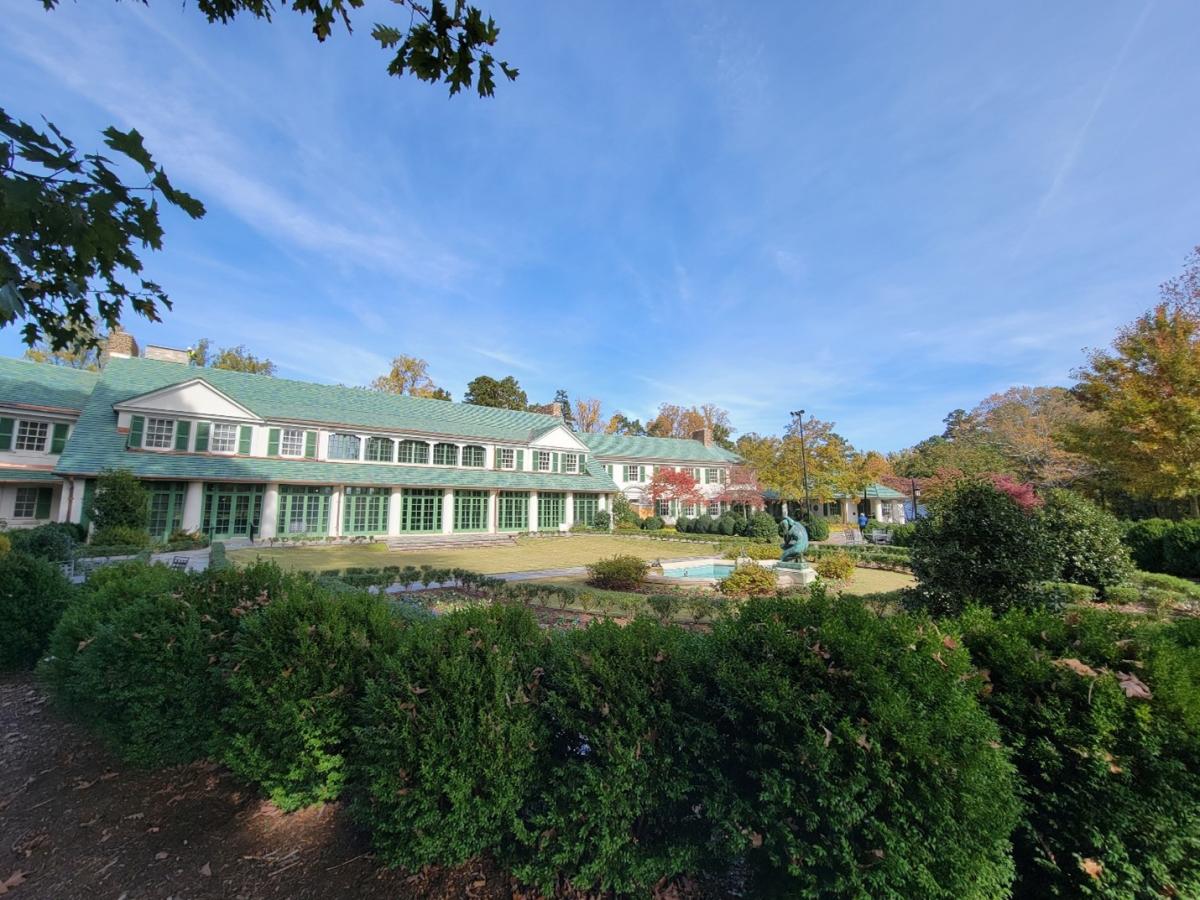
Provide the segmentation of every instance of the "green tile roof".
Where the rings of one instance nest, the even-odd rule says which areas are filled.
[[[706,447],[702,442],[690,439],[582,433],[577,436],[595,453],[600,457],[624,460],[656,460],[703,463],[708,462],[739,462],[739,456],[718,446]]]
[[[877,483],[868,486],[865,492],[868,499],[893,500],[899,499],[901,500],[906,499],[906,495],[887,486]],[[851,495],[844,493],[837,493],[833,496],[838,499],[861,499],[864,493],[860,491],[855,494]]]
[[[24,469],[18,468],[0,467],[0,483],[19,481],[23,482],[58,483],[59,479],[54,473],[48,470]]]
[[[51,407],[77,411],[82,409],[100,376],[96,373],[47,363],[41,363],[9,358],[0,358],[0,403],[42,407]]]

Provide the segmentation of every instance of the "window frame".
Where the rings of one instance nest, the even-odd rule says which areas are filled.
[[[240,433],[238,424],[219,422],[213,422],[210,429],[208,446],[209,452],[216,453],[235,454],[238,450]],[[230,429],[229,447],[218,447],[218,435],[220,429]]]
[[[429,442],[409,438],[397,441],[397,462],[401,464],[414,465],[430,465],[431,451]],[[405,450],[411,450],[410,458],[404,459]],[[424,458],[417,459],[418,454]]]
[[[395,461],[396,447],[396,441],[391,438],[382,436],[369,436],[366,440],[364,448],[363,460],[371,462],[383,462],[390,463]],[[379,458],[378,454],[373,455],[373,449],[382,447],[387,446],[388,454],[386,458]]]
[[[21,452],[46,452],[49,443],[51,430],[49,421],[26,419],[18,419],[17,428],[13,438],[13,450]],[[22,431],[27,429],[32,430],[40,430],[40,446],[19,446],[24,439],[28,444],[30,437],[28,431],[22,435]],[[35,436],[33,441],[37,442],[39,437]]]
[[[18,486],[16,490],[15,495],[13,517],[15,519],[35,519],[36,515],[39,487]],[[27,495],[33,499],[28,499],[28,512],[24,514],[21,512],[23,500],[23,494]]]
[[[560,461],[561,471],[566,474],[580,474],[580,454],[569,452],[563,452],[560,457]]]
[[[447,442],[438,442],[433,445],[432,454],[432,464],[435,465],[451,467],[458,467],[460,458],[459,445]],[[453,452],[453,460],[449,462],[444,461],[448,450]]]
[[[514,470],[516,466],[516,453],[515,449],[498,447],[493,451],[496,455],[496,467],[500,469]]]
[[[142,446],[149,449],[164,450],[173,449],[174,445],[177,419],[157,417],[145,417]],[[162,443],[152,442],[152,438],[156,440],[161,439]]]
[[[306,438],[306,432],[302,429],[282,428],[280,431],[279,454],[281,457],[300,458],[304,457]],[[289,452],[288,447],[293,435],[295,436],[295,440],[296,452]]]
[[[550,451],[536,450],[534,460],[534,471],[541,473],[547,473],[551,472],[552,466],[552,456]]]
[[[357,434],[345,432],[331,432],[327,441],[326,448],[327,459],[341,461],[362,461],[363,442],[361,437]],[[335,438],[337,439],[339,450],[348,440],[353,440],[356,451],[356,456],[334,455]]]
[[[460,464],[463,467],[476,468],[486,468],[486,451],[484,447],[480,445],[465,445],[461,448],[460,459]],[[469,452],[472,459],[476,458],[477,453],[478,462],[468,462],[468,456]]]
[[[637,464],[624,464],[624,481],[629,482],[636,483],[640,482],[640,466]]]

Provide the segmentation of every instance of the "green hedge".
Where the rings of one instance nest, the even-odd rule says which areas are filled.
[[[24,553],[11,551],[0,557],[0,671],[32,668],[46,648],[48,641],[74,590],[57,564]]]
[[[1163,519],[1149,519],[1124,524],[1123,540],[1129,550],[1137,567],[1144,571],[1170,574],[1185,577],[1200,578],[1200,520],[1187,520],[1176,522]]]

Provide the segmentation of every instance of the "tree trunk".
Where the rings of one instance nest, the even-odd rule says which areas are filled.
[[[1194,495],[1190,498],[1190,502],[1191,518],[1200,518],[1200,496]]]

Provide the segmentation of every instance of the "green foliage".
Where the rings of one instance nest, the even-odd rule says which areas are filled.
[[[963,638],[981,672],[991,677],[980,681],[982,702],[999,726],[1023,781],[1024,819],[1014,836],[1019,896],[1090,896],[1108,898],[1197,895],[1200,891],[1200,700],[1200,649],[1192,639],[1195,626],[1160,626],[1117,613],[1073,612],[1065,617],[1045,611],[1012,610],[1000,618],[976,609],[963,617]]]
[[[765,560],[778,560],[781,555],[780,549],[774,544],[749,543],[734,545],[725,551],[725,558],[736,559],[740,556],[745,556],[751,559],[760,561]]]
[[[730,514],[726,513],[718,517],[715,523],[716,526],[714,532],[726,536],[731,536],[735,534],[735,518]]]
[[[150,494],[131,471],[120,469],[111,469],[103,471],[98,478],[90,515],[97,531],[112,527],[135,529],[148,531]]]
[[[31,668],[43,653],[50,636],[74,590],[57,565],[21,552],[10,552],[0,555],[0,671]]]
[[[640,519],[636,511],[623,494],[616,494],[613,504],[613,514],[615,518],[616,525],[620,526],[624,525],[629,526],[640,527]]]
[[[230,564],[227,557],[225,544],[221,541],[214,541],[210,548],[209,570],[218,571],[228,568]]]
[[[1149,572],[1165,572],[1165,562],[1163,554],[1163,539],[1175,524],[1168,519],[1153,518],[1124,524],[1124,534],[1123,539],[1138,569]]]
[[[11,552],[12,546],[11,542],[8,536],[4,534],[0,534],[0,557],[6,556]]]
[[[640,527],[644,530],[662,530],[665,526],[664,520],[657,515],[653,515],[641,520]]]
[[[49,523],[32,528],[12,530],[7,534],[13,551],[27,554],[45,560],[60,562],[69,560],[76,545],[75,529],[68,525],[57,523]]]
[[[854,576],[855,560],[848,552],[832,552],[818,556],[813,564],[818,575],[823,579],[835,582],[847,581]]]
[[[1092,602],[1097,599],[1096,588],[1090,585],[1059,581],[1047,581],[1037,586],[1035,591],[1040,601],[1039,605],[1050,609],[1057,610],[1069,605]]]
[[[811,541],[821,541],[829,539],[830,529],[828,519],[808,513],[802,516],[802,524],[805,526]]]
[[[735,567],[733,572],[719,583],[719,589],[723,595],[735,597],[765,596],[774,594],[777,588],[777,575],[775,569],[761,566],[755,563]]]
[[[1036,602],[1034,585],[1055,575],[1055,561],[1040,518],[1024,511],[1012,498],[984,480],[963,480],[941,497],[931,516],[918,521],[911,550],[912,570],[921,583],[910,595],[910,602],[937,615],[956,614],[971,600],[1001,610],[1017,604]]]
[[[713,534],[715,529],[715,521],[712,517],[705,513],[695,519],[693,525],[693,532],[700,534]]]
[[[612,518],[609,512],[605,510],[599,510],[594,514],[592,528],[597,531],[609,531],[612,523]]]
[[[143,184],[126,184],[114,168],[111,159],[100,153],[82,153],[51,123],[45,133],[0,111],[0,140],[7,151],[0,155],[0,327],[24,320],[23,339],[31,347],[43,341],[53,350],[96,347],[99,332],[117,328],[126,304],[150,321],[157,321],[159,308],[170,308],[171,302],[160,286],[139,276],[143,267],[139,252],[146,248],[161,250],[163,232],[159,220],[158,197],[197,219],[205,214],[200,202],[173,187],[163,169],[156,166],[136,129],[124,133],[110,126],[104,133],[104,144],[143,170]]]
[[[969,658],[926,621],[904,615],[880,617],[855,600],[828,598],[818,587],[806,601],[776,598],[748,600],[738,617],[716,622],[708,649],[710,681],[704,693],[722,750],[710,760],[711,787],[705,812],[714,827],[715,860],[743,855],[756,881],[754,896],[979,898],[1006,897],[1012,872],[1008,841],[1017,813],[1011,770],[993,725],[979,708],[967,684],[972,674]]]
[[[1122,542],[1121,528],[1116,518],[1085,498],[1071,491],[1058,489],[1047,492],[1039,512],[1047,541],[1054,554],[1058,578],[1071,583],[1089,585],[1102,590],[1125,580],[1132,573],[1132,564],[1128,551]]]
[[[1200,577],[1200,518],[1177,522],[1163,537],[1163,558],[1165,570],[1171,574],[1187,577]]]
[[[91,542],[93,546],[103,548],[133,548],[142,549],[150,546],[152,542],[149,532],[143,528],[119,525],[111,525],[95,529],[93,533]]]
[[[674,526],[677,532],[684,533],[688,533],[691,529],[694,519],[681,515],[676,518]]]
[[[227,664],[229,701],[222,714],[228,737],[223,741],[222,759],[235,774],[259,784],[281,809],[292,810],[305,805],[337,799],[344,785],[346,744],[349,740],[353,707],[361,698],[367,680],[377,675],[386,656],[395,652],[399,628],[380,597],[360,592],[335,595],[307,577],[291,574],[267,607],[245,621],[236,638]]]
[[[597,587],[615,590],[633,590],[640,586],[644,580],[648,570],[648,564],[642,558],[629,555],[616,555],[598,561],[587,567],[589,575],[588,583]]]
[[[643,619],[624,626],[604,622],[553,636],[546,659],[536,708],[551,736],[537,783],[521,814],[525,837],[516,858],[515,874],[550,897],[562,883],[582,891],[648,896],[660,880],[698,870],[705,861],[710,828],[703,815],[706,798],[700,779],[705,759],[719,752],[713,727],[707,721],[699,636]]]
[[[778,535],[778,525],[772,516],[764,512],[756,512],[747,522],[745,536],[755,540],[764,541],[777,539]]]
[[[470,381],[463,399],[464,403],[497,408],[524,411],[529,407],[527,395],[513,376],[507,376],[500,381],[484,374]]]
[[[367,686],[351,769],[353,783],[359,786],[353,807],[356,817],[371,830],[378,855],[387,863],[417,869],[430,864],[454,865],[486,852],[509,857],[515,841],[529,842],[533,837],[518,819],[541,775],[550,738],[536,708],[547,639],[529,613],[512,605],[465,609],[403,631],[400,650],[392,656],[382,676]]]

